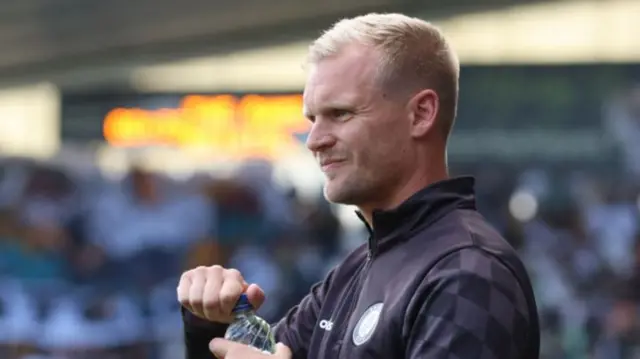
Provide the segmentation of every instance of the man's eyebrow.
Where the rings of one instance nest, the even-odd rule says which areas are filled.
[[[353,104],[348,101],[330,101],[332,102],[328,102],[319,108],[317,112],[320,113],[328,113],[335,110],[349,110],[354,108]]]
[[[327,98],[322,104],[318,104],[313,109],[309,108],[306,104],[303,104],[302,112],[305,117],[309,118],[315,116],[319,114],[326,114],[336,110],[350,110],[354,109],[354,102],[355,104],[357,99],[353,95],[348,97],[336,98],[331,99]]]

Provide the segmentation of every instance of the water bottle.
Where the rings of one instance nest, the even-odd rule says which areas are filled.
[[[270,325],[263,319],[255,315],[253,306],[250,304],[246,294],[242,294],[233,311],[235,317],[233,322],[229,326],[225,334],[225,339],[250,346],[265,353],[271,354],[275,353],[275,349],[276,343]]]

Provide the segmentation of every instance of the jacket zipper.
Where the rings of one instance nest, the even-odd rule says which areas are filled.
[[[351,299],[351,302],[348,310],[345,314],[343,324],[337,338],[340,343],[337,358],[341,358],[343,351],[345,336],[348,329],[350,320],[359,298],[364,281],[367,276],[372,262],[377,250],[377,244],[372,234],[369,238],[369,250],[362,269],[358,272],[358,276],[352,290],[349,293],[347,297]]]

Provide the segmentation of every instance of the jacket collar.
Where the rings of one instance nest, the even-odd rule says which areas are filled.
[[[369,226],[360,212],[355,212],[366,226],[370,234],[369,243],[370,254],[375,255],[379,250],[398,239],[407,239],[412,233],[425,227],[455,209],[476,209],[474,186],[475,182],[474,177],[458,177],[437,182],[430,185],[417,192],[395,209],[389,210],[374,210],[372,214],[373,227]]]

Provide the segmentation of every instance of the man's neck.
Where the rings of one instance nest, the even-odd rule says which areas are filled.
[[[373,210],[391,210],[397,208],[404,202],[419,191],[432,184],[447,179],[448,177],[448,173],[445,166],[441,166],[440,170],[425,172],[415,172],[413,176],[389,195],[386,199],[362,206],[358,206],[358,208],[369,225],[373,228]]]

